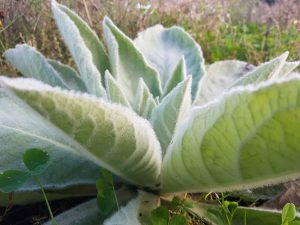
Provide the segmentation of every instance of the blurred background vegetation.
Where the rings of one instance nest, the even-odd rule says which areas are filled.
[[[290,60],[300,59],[300,0],[180,0],[154,0],[150,1],[140,0],[57,0],[72,9],[85,19],[102,39],[101,22],[104,16],[108,15],[127,35],[134,38],[138,32],[152,25],[160,23],[167,27],[177,25],[184,27],[196,40],[201,45],[207,64],[218,60],[233,59],[238,59],[252,63],[257,64],[279,55],[285,51],[290,51]],[[27,43],[35,47],[49,58],[53,58],[72,65],[70,56],[58,32],[51,14],[50,0],[0,0],[0,55],[7,49],[13,47],[18,43]],[[17,73],[1,57],[0,62],[0,74],[12,75]]]

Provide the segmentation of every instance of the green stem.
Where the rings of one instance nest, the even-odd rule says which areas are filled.
[[[118,200],[116,194],[115,187],[114,189],[114,185],[112,182],[113,193],[114,191],[114,196],[116,203],[118,211],[120,209],[119,206]]]
[[[48,211],[50,215],[51,220],[54,225],[58,225],[58,224],[55,219],[54,217],[49,203],[45,192],[43,187],[40,181],[36,176],[35,179],[36,182],[39,186],[41,190],[45,201],[47,206]]]

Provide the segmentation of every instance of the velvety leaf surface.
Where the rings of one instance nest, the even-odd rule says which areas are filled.
[[[161,90],[159,78],[157,72],[151,67],[147,64],[142,54],[136,47],[132,40],[126,36],[123,32],[118,29],[108,17],[105,17],[103,24],[103,28],[109,51],[110,63],[111,61],[112,74],[121,85],[129,101],[133,105],[134,101],[134,97],[138,86],[139,78],[143,78],[154,97],[161,95]]]
[[[165,96],[171,91],[182,81],[187,77],[186,64],[184,58],[185,57],[182,57],[176,66],[171,76],[167,82],[165,87],[164,90],[163,97]]]
[[[223,91],[230,87],[236,80],[240,78],[249,71],[254,69],[254,66],[245,62],[240,61],[236,60],[228,60],[226,61],[220,61],[212,64],[207,67],[205,76],[200,80],[199,94],[195,103],[197,105],[201,105],[206,103],[212,100],[221,95]]]
[[[108,103],[90,95],[70,92],[51,87],[30,79],[3,79],[3,85],[13,93],[26,104],[35,110],[46,120],[48,120],[49,126],[53,126],[61,130],[61,137],[75,147],[72,151],[93,161],[99,165],[111,171],[135,184],[143,186],[155,186],[160,173],[161,161],[161,153],[160,146],[152,129],[150,124],[125,107]]]
[[[136,93],[134,104],[134,108],[137,113],[142,116],[147,118],[149,114],[150,115],[151,115],[152,109],[157,105],[149,89],[142,78],[140,78],[138,86]]]
[[[26,77],[34,78],[48,84],[52,86],[59,86],[68,89],[67,85],[60,76],[58,72],[48,63],[46,58],[39,52],[32,47],[25,44],[17,45],[15,48],[7,50],[3,55],[9,63],[19,70],[22,74]]]
[[[167,148],[173,136],[173,134],[176,128],[185,117],[191,106],[191,77],[188,77],[187,79],[176,86],[162,101],[153,111],[150,120],[156,133],[161,145],[163,154],[165,154]]]
[[[80,77],[78,73],[74,69],[67,65],[63,64],[58,61],[48,59],[48,63],[55,69],[58,74],[59,72],[60,77],[69,88],[75,90],[84,92],[88,92],[87,91],[86,87],[83,81]]]
[[[288,56],[288,52],[285,52],[285,53],[278,57],[268,62],[266,62],[260,65],[250,72],[233,83],[232,87],[239,86],[241,86],[251,84],[256,84],[263,81],[270,79],[272,77],[274,78],[279,77],[283,68],[286,64],[286,60]],[[284,69],[285,73],[286,73],[287,68]]]
[[[200,78],[205,74],[204,65],[204,59],[202,55],[202,51],[200,47],[192,38],[192,37],[181,28],[175,26],[167,29],[160,25],[155,26],[151,27],[142,32],[138,34],[138,37],[134,41],[138,48],[142,51],[150,65],[154,67],[159,73],[163,88],[164,88],[167,82],[171,77],[180,59],[183,57],[186,64],[187,74],[192,76],[192,95],[195,99],[198,89],[198,85]]]
[[[105,97],[106,95],[105,90],[101,83],[101,74],[97,67],[101,65],[104,67],[99,69],[104,72],[108,67],[107,61],[102,45],[96,35],[80,17],[66,7],[57,3],[56,1],[52,1],[52,9],[56,23],[64,40],[70,51],[76,64],[79,71],[81,77],[90,93],[99,96]]]
[[[111,75],[109,71],[106,71],[105,74],[105,84],[108,97],[108,99],[112,101],[112,102],[119,103],[125,106],[130,107],[130,105],[123,91],[122,92],[122,87],[118,84],[114,77]]]
[[[16,101],[8,97],[7,93],[0,89],[0,103],[1,107],[0,114],[0,164],[0,173],[7,169],[25,169],[22,159],[23,153],[28,149],[37,148],[46,150],[50,156],[50,164],[48,168],[40,178],[44,188],[64,188],[73,185],[94,183],[97,178],[99,168],[96,164],[73,153],[75,146],[72,146],[69,141],[63,138],[60,130],[52,126],[39,115],[30,108],[20,101]],[[26,191],[39,188],[33,180],[28,180],[20,190]]]
[[[298,160],[300,156],[300,135],[298,131],[300,123],[300,106],[299,93],[300,81],[299,77],[292,77],[286,80],[276,81],[271,81],[255,86],[249,86],[232,90],[217,101],[204,107],[195,108],[191,113],[188,120],[177,131],[163,161],[162,178],[163,191],[211,191],[215,190],[222,191],[238,189],[243,189],[280,182],[300,176],[300,165]]]

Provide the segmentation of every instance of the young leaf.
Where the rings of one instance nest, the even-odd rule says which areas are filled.
[[[113,76],[115,77],[118,83],[120,83],[129,101],[133,106],[134,102],[134,97],[138,86],[139,78],[143,78],[143,79],[149,88],[154,97],[161,95],[161,90],[159,78],[157,72],[147,64],[142,54],[136,47],[132,40],[117,28],[109,18],[105,17],[103,24],[103,28],[106,40],[107,40]]]
[[[164,90],[163,97],[164,97],[170,92],[182,81],[187,78],[186,64],[184,58],[185,57],[182,57],[176,66],[172,74],[172,75],[167,82],[165,87]]]
[[[296,213],[296,208],[294,204],[292,203],[288,203],[283,207],[282,214],[282,224],[288,223],[288,225],[291,221],[295,220],[297,212]]]
[[[161,161],[161,154],[160,145],[150,124],[145,120],[139,117],[127,108],[117,105],[108,103],[90,95],[83,94],[60,90],[30,79],[13,79],[3,78],[2,82],[8,92],[14,97],[38,112],[46,120],[52,123],[51,125],[60,129],[62,137],[70,143],[74,147],[72,152],[80,155],[111,171],[135,184],[146,186],[155,186],[160,173]]]
[[[278,77],[283,77],[288,75],[295,69],[300,65],[300,61],[297,61],[293,62],[286,62],[283,66],[280,72],[277,77],[280,78]]]
[[[151,27],[140,33],[134,41],[137,46],[145,56],[147,60],[159,73],[163,88],[166,86],[167,82],[172,76],[175,69],[180,59],[183,57],[186,64],[187,72],[188,75],[192,75],[192,95],[194,99],[198,90],[199,81],[205,72],[204,65],[204,60],[200,46],[192,39],[192,37],[181,28],[175,26],[167,29],[160,25]]]
[[[156,106],[156,103],[149,89],[142,78],[140,78],[139,82],[135,99],[134,104],[134,106],[133,106],[135,110],[138,114],[147,118],[149,113],[150,115],[151,113],[153,108],[150,108],[150,106]],[[148,104],[148,109],[147,107]]]
[[[231,87],[241,86],[251,84],[256,84],[260,82],[265,81],[271,78],[272,77],[278,77],[282,69],[286,62],[286,60],[288,56],[288,52],[285,52],[285,53],[278,57],[268,62],[262,64],[257,67],[253,70],[242,77],[235,82],[233,84]]]
[[[254,66],[245,62],[240,61],[236,60],[228,60],[226,61],[220,61],[212,64],[207,67],[205,76],[200,80],[199,89],[199,94],[196,100],[195,104],[200,105],[204,104],[218,97],[238,79],[242,77],[245,74],[254,69]]]
[[[18,170],[7,170],[1,173],[0,174],[0,191],[8,193],[9,192],[13,192],[17,190],[25,183],[29,176],[28,173]]]
[[[35,175],[39,175],[43,173],[47,168],[49,164],[50,157],[48,153],[48,152],[38,149],[28,149],[23,155],[23,161],[25,165],[29,171],[30,174]]]
[[[86,87],[83,81],[80,77],[78,73],[72,68],[67,65],[63,64],[58,61],[48,59],[48,63],[55,69],[58,74],[59,72],[60,77],[64,82],[70,89],[76,90],[84,92],[88,92],[87,91]]]
[[[239,88],[227,93],[217,101],[204,107],[195,108],[186,122],[178,129],[164,158],[162,172],[162,184],[164,191],[221,191],[242,189],[259,186],[263,184],[273,184],[300,176],[300,165],[298,160],[300,156],[299,145],[300,138],[298,130],[300,123],[299,111],[300,113],[299,92],[300,79],[296,77],[290,77],[289,79],[277,81],[270,81],[261,85]]]
[[[191,77],[189,77],[175,87],[162,101],[153,111],[150,120],[156,133],[161,145],[164,154],[173,136],[173,134],[176,128],[184,118],[189,110],[191,106]]]
[[[153,225],[168,225],[169,217],[169,212],[167,208],[162,206],[151,211],[151,221]]]
[[[122,88],[119,84],[113,77],[108,70],[105,73],[105,84],[108,97],[112,102],[119,103],[125,106],[130,107],[130,105],[123,91],[122,92]]]
[[[52,86],[59,86],[66,89],[70,89],[60,76],[58,72],[49,64],[46,58],[39,52],[32,47],[31,47],[26,44],[21,45],[17,45],[15,48],[7,50],[4,54],[4,56],[9,63],[15,67],[26,77],[34,78],[38,80],[42,81]]]
[[[106,93],[101,83],[101,74],[96,66],[101,67],[100,71],[104,71],[108,69],[108,65],[105,53],[102,45],[96,35],[80,17],[66,7],[57,3],[55,0],[52,0],[52,9],[56,23],[72,55],[80,73],[80,75],[90,93],[100,97],[105,97]]]

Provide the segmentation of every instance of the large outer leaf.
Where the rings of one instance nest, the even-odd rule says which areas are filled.
[[[220,61],[212,64],[208,66],[207,71],[204,77],[200,80],[199,89],[199,93],[196,102],[197,105],[201,105],[206,103],[214,99],[220,95],[224,91],[232,85],[235,81],[254,68],[251,64],[244,62],[236,60],[229,60],[225,61]]]
[[[159,72],[163,87],[164,87],[172,75],[174,70],[176,67],[179,61],[183,56],[185,61],[188,75],[192,75],[193,79],[192,84],[192,94],[194,98],[196,95],[200,78],[204,75],[204,59],[202,55],[202,51],[200,47],[192,38],[192,37],[181,28],[179,27],[172,27],[167,29],[160,25],[155,26],[151,27],[140,33],[134,42],[143,53],[150,64],[152,66]]]
[[[174,132],[176,128],[184,118],[191,106],[191,77],[189,77],[184,81],[183,81],[174,88],[162,101],[153,111],[150,120],[156,133],[161,144],[162,150],[164,154],[173,136]]]
[[[299,98],[300,90],[300,78],[293,77],[289,79],[275,82],[269,82],[256,86],[252,86],[236,89],[226,94],[217,101],[204,107],[195,108],[191,114],[188,121],[179,129],[163,161],[162,178],[163,191],[201,191],[242,189],[275,183],[300,176],[300,166],[299,162],[300,152],[300,135],[299,131],[300,121],[300,102]]]
[[[56,23],[72,55],[77,66],[81,76],[89,92],[97,96],[105,97],[105,90],[101,84],[101,75],[97,67],[102,66],[101,71],[105,71],[107,68],[107,61],[103,47],[96,35],[80,17],[66,7],[57,3],[53,0],[52,3],[52,9]]]
[[[45,119],[49,120],[49,127],[55,126],[61,130],[61,137],[66,140],[74,147],[73,151],[89,159],[106,168],[137,185],[146,186],[155,186],[157,180],[160,173],[161,161],[161,152],[159,143],[149,123],[128,109],[119,105],[113,105],[86,94],[75,93],[53,88],[31,79],[3,79],[3,85],[8,87],[20,99],[41,114]]]
[[[135,103],[134,102],[134,98],[138,85],[139,79],[141,76],[149,88],[154,97],[160,96],[161,92],[160,82],[158,76],[157,72],[147,64],[142,54],[136,47],[132,40],[126,36],[123,32],[118,29],[109,18],[105,17],[103,24],[103,28],[107,43],[108,43],[109,54],[112,70],[112,74],[116,79],[122,86],[126,95],[131,104]]]
[[[32,47],[25,44],[21,45],[18,45],[14,48],[6,51],[3,56],[8,60],[10,64],[17,68],[24,76],[37,79],[52,86],[59,86],[68,89],[68,85],[64,82],[60,75],[51,65],[43,55]]]
[[[25,150],[32,148],[38,148],[46,150],[50,154],[51,162],[48,168],[40,178],[43,184],[44,188],[54,189],[59,188],[64,188],[71,185],[90,184],[95,182],[99,170],[99,166],[92,162],[72,153],[73,146],[61,136],[61,131],[58,129],[51,126],[39,115],[30,108],[19,102],[14,101],[0,88],[0,103],[1,107],[0,114],[0,172],[9,169],[23,169],[24,165],[22,162],[22,155]],[[34,181],[30,180],[22,187],[21,191],[27,191],[39,189],[39,188]]]

